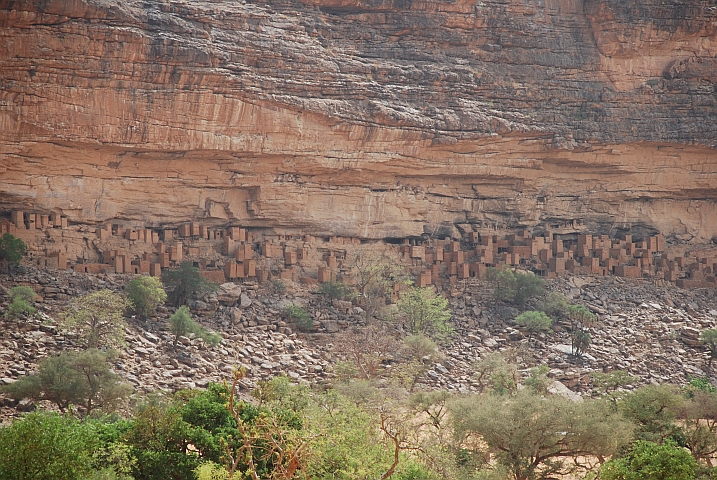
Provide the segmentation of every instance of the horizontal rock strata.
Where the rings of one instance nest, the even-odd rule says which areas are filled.
[[[377,0],[328,0],[274,1],[258,4],[222,1],[143,2],[132,0],[0,1],[0,206],[8,212],[12,209],[67,215],[71,222],[94,224],[117,218],[160,226],[198,218],[217,223],[301,228],[310,233],[373,238],[455,233],[455,225],[526,227],[579,218],[596,233],[632,225],[703,243],[717,234],[717,60],[717,12],[708,0],[665,5],[655,0],[625,3],[615,0],[555,1],[409,2],[401,5]]]

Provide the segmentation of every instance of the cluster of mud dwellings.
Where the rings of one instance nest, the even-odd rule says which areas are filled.
[[[26,243],[32,243],[35,235],[38,231],[44,230],[52,228],[65,229],[69,228],[68,218],[57,214],[43,215],[45,214],[26,214],[21,211],[12,211],[10,221],[6,219],[0,219],[0,236],[4,235],[8,233],[23,240]],[[57,250],[45,252],[45,258],[42,265],[53,269],[62,268],[67,268],[67,254],[61,249],[55,249]]]
[[[99,263],[89,263],[81,259],[69,262],[66,253],[60,248],[34,260],[39,267],[69,269],[90,273],[124,273],[160,276],[162,270],[188,260],[195,263],[206,278],[219,283],[229,280],[254,279],[263,282],[273,278],[302,281],[306,283],[331,281],[348,272],[345,260],[348,245],[361,245],[362,239],[341,237],[316,237],[309,235],[279,235],[260,228],[248,229],[239,227],[217,228],[191,222],[172,228],[126,228],[118,224],[97,228],[95,243],[103,251]],[[395,239],[387,246],[402,254],[419,286],[451,284],[461,279],[485,277],[488,268],[505,266],[529,270],[548,278],[567,273],[575,274],[663,279],[684,287],[717,288],[717,258],[669,257],[666,252],[664,236],[659,234],[635,242],[629,234],[618,240],[605,235],[547,232],[535,237],[525,230],[517,234],[504,234],[472,232],[460,241],[449,239]],[[65,217],[12,212],[11,221],[0,220],[0,233],[21,234],[36,229],[69,228]]]
[[[506,266],[530,270],[541,276],[550,278],[567,273],[582,275],[612,275],[635,278],[658,278],[673,282],[682,287],[717,288],[717,258],[670,257],[666,252],[664,235],[660,234],[634,242],[630,234],[618,239],[605,235],[594,235],[573,233],[563,234],[546,233],[533,237],[525,230],[517,234],[494,235],[471,232],[465,242],[435,242],[425,245],[403,246],[402,250],[412,258],[425,263],[428,268],[418,276],[418,286],[426,286],[446,277],[451,281],[473,277],[480,278],[486,274],[488,268]]]

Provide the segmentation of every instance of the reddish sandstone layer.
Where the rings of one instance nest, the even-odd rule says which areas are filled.
[[[260,4],[219,1],[149,2],[109,0],[0,0],[0,203],[2,209],[62,213],[75,222],[98,223],[111,219],[125,219],[149,226],[202,218],[210,222],[300,228],[309,232],[373,238],[433,234],[445,235],[496,224],[510,227],[548,225],[579,218],[592,231],[661,231],[682,240],[706,241],[717,235],[717,38],[717,13],[708,0],[693,0],[666,7],[656,0],[624,3],[616,0],[436,2],[334,0],[272,1]]]

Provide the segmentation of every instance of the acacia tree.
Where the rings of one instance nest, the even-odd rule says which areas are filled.
[[[515,480],[530,480],[542,478],[550,478],[575,472],[578,464],[575,458],[583,456],[591,456],[602,459],[616,453],[631,440],[632,425],[627,421],[606,402],[598,401],[573,402],[560,396],[545,397],[524,391],[512,397],[489,395],[459,398],[449,404],[452,424],[458,441],[468,443],[476,437],[484,442],[499,465],[504,466]]]
[[[623,415],[637,425],[636,435],[637,439],[660,443],[676,434],[680,436],[679,427],[674,423],[686,400],[679,392],[678,388],[673,385],[663,384],[661,385],[649,385],[641,387],[624,396],[618,404],[619,409]]]
[[[124,329],[126,325],[124,317],[124,311],[132,306],[131,302],[118,293],[104,289],[73,299],[69,307],[61,316],[62,321],[65,327],[76,331],[85,343],[88,349],[97,348],[104,346],[111,347],[124,344]]]
[[[491,392],[498,395],[511,394],[517,392],[519,377],[516,364],[509,362],[503,354],[499,352],[494,352],[486,355],[478,362],[473,365],[475,371],[474,378],[483,392],[486,387],[491,387]]]
[[[132,390],[131,386],[120,381],[120,376],[111,371],[109,362],[115,357],[95,349],[77,353],[65,354],[45,359],[41,362],[37,373],[23,377],[2,389],[12,398],[19,399],[28,398],[36,401],[47,400],[53,402],[62,413],[66,412],[72,404],[84,406],[85,415],[89,415],[98,408],[108,411],[114,410],[122,399],[126,398]]]
[[[717,451],[717,392],[696,390],[691,393],[691,398],[685,401],[678,413],[678,417],[684,424],[683,430],[685,441],[685,445],[697,461],[703,462],[712,468],[712,460]]]
[[[351,253],[346,263],[356,284],[360,297],[364,304],[366,320],[368,323],[379,308],[379,300],[386,297],[395,284],[405,282],[404,272],[399,260],[389,249],[379,250],[373,249],[358,249]]]

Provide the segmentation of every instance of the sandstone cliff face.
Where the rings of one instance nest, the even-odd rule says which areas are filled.
[[[717,10],[710,0],[685,0],[681,2],[598,0],[502,0],[467,2],[372,0],[272,0],[262,3],[226,1],[44,0],[0,0],[0,208],[68,215],[73,222],[96,223],[119,218],[150,226],[201,218],[209,222],[302,229],[310,233],[380,238],[428,234],[455,235],[461,231],[495,226],[548,226],[579,218],[589,230],[607,233],[618,229],[659,230],[680,240],[707,241],[717,234]]]

